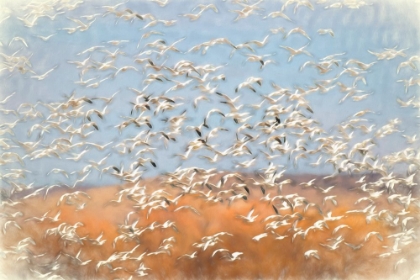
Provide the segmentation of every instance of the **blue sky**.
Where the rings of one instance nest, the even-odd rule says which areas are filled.
[[[171,1],[163,8],[150,1],[128,1],[117,9],[122,11],[128,8],[141,14],[152,13],[157,19],[178,20],[174,26],[166,27],[161,24],[144,29],[148,21],[135,20],[131,22],[116,18],[115,15],[98,16],[87,31],[70,34],[61,29],[78,26],[69,19],[104,12],[103,6],[119,3],[114,1],[86,1],[73,10],[66,10],[54,20],[44,17],[38,19],[35,26],[27,28],[19,18],[29,11],[19,4],[0,1],[5,6],[0,19],[11,16],[0,23],[1,53],[9,55],[18,51],[18,55],[30,56],[33,71],[42,74],[53,67],[59,66],[42,82],[32,78],[32,73],[23,74],[6,70],[0,72],[2,83],[0,95],[2,100],[11,93],[16,92],[0,109],[17,109],[22,102],[62,102],[74,91],[76,96],[107,97],[120,90],[114,101],[108,107],[109,111],[104,120],[96,119],[99,128],[86,141],[104,144],[114,141],[104,152],[91,148],[80,162],[50,158],[35,160],[26,159],[24,168],[32,172],[21,180],[27,182],[35,181],[40,185],[58,183],[72,184],[77,177],[65,178],[58,174],[44,175],[55,166],[71,172],[81,170],[89,160],[98,160],[112,152],[106,166],[123,164],[126,170],[134,159],[132,154],[118,155],[113,147],[147,128],[126,128],[121,135],[114,127],[130,114],[132,101],[137,97],[129,88],[142,89],[146,75],[153,71],[133,62],[133,58],[147,48],[146,44],[162,38],[168,45],[184,37],[176,46],[183,53],[167,52],[163,57],[149,56],[155,63],[171,66],[181,60],[191,60],[196,65],[210,64],[223,67],[213,75],[226,74],[226,81],[211,82],[219,91],[233,98],[240,94],[240,103],[246,105],[259,104],[262,100],[260,95],[272,92],[272,81],[295,92],[295,87],[307,88],[314,85],[316,81],[335,78],[342,70],[346,61],[356,59],[365,63],[378,62],[363,74],[368,84],[359,82],[357,88],[372,95],[359,103],[349,99],[339,105],[339,100],[344,96],[337,87],[326,93],[315,93],[305,97],[315,112],[311,115],[329,135],[338,136],[336,126],[358,111],[369,109],[376,113],[367,115],[366,125],[376,124],[376,129],[396,118],[400,119],[399,129],[412,137],[419,129],[418,108],[400,108],[396,98],[407,100],[414,96],[418,101],[419,86],[410,87],[407,94],[399,80],[418,76],[419,72],[406,67],[397,74],[396,69],[400,63],[419,53],[419,13],[415,3],[411,1],[370,1],[371,5],[364,6],[359,9],[325,9],[332,1],[322,4],[314,4],[314,11],[300,6],[294,14],[292,4],[283,11],[293,20],[289,21],[282,18],[264,19],[267,14],[280,9],[284,1],[261,1],[261,10],[247,18],[235,22],[236,14],[231,11],[241,9],[240,5],[225,1],[208,1],[218,7],[219,12],[206,10],[199,20],[191,22],[180,15],[191,11],[200,2],[192,1]],[[104,46],[112,52],[119,48],[127,56],[117,56],[115,67],[134,65],[139,71],[127,71],[105,81],[94,89],[74,84],[79,78],[79,70],[70,61],[86,59],[90,54],[76,55],[91,46]],[[154,139],[153,145],[157,150],[153,160],[159,165],[156,169],[148,165],[144,175],[153,176],[174,170],[179,166],[217,167],[221,170],[235,170],[236,162],[250,159],[254,156],[235,158],[229,157],[214,166],[198,157],[209,152],[194,154],[188,161],[182,162],[173,155],[184,151],[189,141],[197,137],[196,132],[184,130],[175,143],[171,143],[166,150],[162,140]],[[144,113],[152,117],[153,131],[165,130],[168,126],[160,119],[173,116],[187,109],[189,118],[184,126],[200,124],[209,110],[219,108],[226,113],[230,108],[220,103],[221,98],[216,95],[210,96],[211,102],[201,102],[197,111],[192,108],[191,102],[201,94],[194,81],[184,90],[168,92],[167,97],[182,97],[184,104],[175,110],[154,116],[152,111]],[[268,45],[261,48],[255,47],[255,54],[268,55],[277,62],[260,69],[260,63],[246,62],[248,51],[239,50],[230,58],[231,47],[225,45],[211,46],[204,56],[199,52],[186,53],[192,46],[217,38],[226,37],[235,45],[252,40],[261,40],[270,34]],[[276,164],[283,164],[289,173],[329,173],[333,171],[329,164],[313,169],[308,164],[317,160],[318,154],[294,167],[287,158],[276,158]],[[220,134],[212,143],[219,145],[218,150],[226,149],[235,139],[236,124],[230,119],[222,123],[220,117],[213,115],[210,124],[212,128],[221,125],[230,130]],[[318,62],[322,57],[338,53],[346,53],[340,57],[340,66],[321,76],[315,68],[298,69],[309,59]],[[382,156],[407,148],[407,144],[400,132],[378,140],[376,153]],[[15,136],[6,134],[1,136],[16,141],[37,141],[37,133],[27,137],[29,127],[46,119],[21,121],[14,129]],[[396,47],[405,50],[407,57],[379,61],[367,51],[379,52]],[[257,94],[245,88],[236,94],[234,89],[250,76],[263,78],[262,87],[257,86]],[[98,181],[99,172],[93,171],[88,178],[88,184],[110,184],[119,181],[107,173]],[[283,33],[273,34],[269,30],[281,27],[287,31],[299,26],[309,34],[311,40],[294,33],[285,39]],[[301,47],[305,45],[312,56],[298,55],[288,62],[289,53],[279,46]],[[169,82],[155,82],[146,89],[149,94],[160,95],[174,84]],[[91,70],[82,78],[87,79],[99,76],[98,80],[105,78],[114,72]],[[245,106],[243,112],[249,112],[253,124],[260,122],[264,111],[256,112]],[[256,164],[246,172],[268,166],[267,160],[259,153]],[[61,134],[52,130],[41,139],[46,145]],[[344,74],[336,80],[350,87],[354,78]],[[152,30],[164,33],[142,40],[137,48],[141,35]],[[332,28],[336,36],[319,35],[316,30]],[[97,61],[106,60],[104,52],[94,52],[90,58]],[[2,122],[13,122],[16,118],[12,115],[1,114]],[[371,136],[356,135],[349,147]],[[117,47],[106,43],[111,40],[129,40]],[[93,105],[86,104],[86,109],[101,108],[101,101],[96,100]],[[8,44],[16,36],[24,38],[29,48],[17,41]],[[19,167],[18,163],[0,167],[5,170]],[[35,36],[45,36],[55,34],[46,42]],[[81,125],[81,120],[72,120],[67,124]],[[178,81],[187,81],[187,77],[174,77]],[[23,149],[9,150],[24,155]],[[49,112],[44,107],[38,106],[45,115]],[[292,146],[298,137],[290,136]],[[285,98],[280,103],[289,106]],[[80,153],[84,148],[72,151]],[[252,149],[257,152],[259,146]],[[61,156],[69,157],[72,153]]]

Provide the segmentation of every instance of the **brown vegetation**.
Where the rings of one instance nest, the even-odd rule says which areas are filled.
[[[4,206],[3,213],[13,214],[19,211],[23,213],[22,217],[4,216],[3,222],[14,220],[22,229],[9,224],[3,237],[3,268],[5,274],[24,279],[37,276],[38,272],[43,274],[60,275],[66,279],[131,279],[138,279],[137,270],[142,263],[150,270],[142,270],[146,278],[159,279],[319,279],[347,279],[351,278],[376,279],[391,279],[409,277],[413,272],[417,258],[418,240],[405,247],[399,246],[400,253],[385,255],[392,250],[396,240],[389,235],[401,232],[401,226],[391,226],[380,217],[369,219],[369,213],[345,213],[349,210],[364,209],[370,204],[366,201],[355,204],[361,193],[351,189],[356,179],[348,177],[335,178],[336,187],[327,194],[336,195],[337,207],[330,201],[322,202],[325,196],[319,188],[304,188],[298,185],[312,176],[294,176],[291,184],[283,185],[282,196],[295,193],[306,198],[306,202],[291,209],[280,201],[274,202],[260,200],[264,196],[258,187],[248,183],[250,193],[246,199],[239,199],[230,203],[225,199],[220,202],[207,202],[203,196],[210,191],[203,186],[202,193],[185,193],[176,201],[170,202],[182,193],[177,189],[169,186],[163,187],[158,179],[142,181],[139,186],[147,186],[146,193],[151,200],[150,194],[159,188],[168,192],[161,194],[167,204],[165,208],[153,210],[143,209],[133,196],[124,195],[119,202],[109,202],[118,199],[117,192],[133,187],[128,185],[83,189],[91,198],[80,194],[72,201],[63,199],[57,207],[57,203],[63,194],[76,191],[61,189],[51,193],[44,200],[42,192],[39,196],[24,200],[16,206]],[[385,209],[396,211],[403,210],[398,203],[389,204],[384,197],[375,200],[376,212]],[[219,236],[216,244],[209,244],[206,249],[195,247],[194,243],[201,243],[204,236],[211,236],[220,232],[230,233]],[[68,228],[81,222],[75,229],[75,237],[65,237],[53,233],[59,226]],[[244,252],[237,261],[229,261],[225,252],[218,252],[212,257],[214,250],[223,248],[235,252]],[[319,230],[309,230],[306,236],[295,234],[298,227],[304,231],[316,222],[324,219],[326,224]],[[124,257],[103,265],[98,265],[99,261],[104,261],[117,252],[127,252]],[[49,219],[39,222],[27,218],[40,217],[48,211],[47,217],[53,217],[60,211],[59,220],[54,222]],[[30,236],[35,242],[16,252],[19,241]],[[258,216],[254,222],[247,222],[237,216],[246,216],[252,208]],[[275,220],[288,222],[275,229],[268,229],[266,225]],[[305,252],[309,250],[318,250],[319,259],[313,257],[305,258]],[[126,237],[145,228],[141,234],[134,234],[124,240],[116,238],[124,232]],[[334,251],[330,247],[340,236],[343,240]],[[94,241],[102,233],[105,243],[101,246]],[[199,213],[187,208],[173,211],[184,204],[194,207]],[[264,222],[265,217],[275,214],[276,209],[281,215]],[[267,236],[257,241],[251,238],[265,232]],[[333,233],[334,228],[343,224],[352,228],[343,228]],[[267,190],[271,198],[278,194],[278,190]],[[191,254],[196,251],[196,258],[180,257],[185,254]],[[328,215],[335,217],[343,216],[340,220],[325,219]],[[174,226],[161,227],[167,221],[174,222]],[[346,244],[364,245],[355,250]],[[365,241],[366,234],[373,231],[380,235],[373,234]],[[408,261],[395,266],[402,257]],[[171,237],[175,239],[161,244],[163,240]],[[171,244],[165,249],[159,249],[160,245]],[[413,205],[407,211],[419,211]],[[276,239],[279,235],[288,236],[281,240]],[[286,215],[300,212],[289,219]],[[83,266],[79,262],[92,260]],[[145,253],[141,261],[135,259]],[[79,260],[75,259],[80,249]],[[127,219],[127,213],[134,211]],[[305,209],[306,203],[312,203]]]

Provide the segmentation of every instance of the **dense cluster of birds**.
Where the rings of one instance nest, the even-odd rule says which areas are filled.
[[[98,4],[93,13],[86,13],[84,1],[54,1],[26,3],[0,20],[2,26],[12,21],[26,32],[1,42],[0,71],[2,82],[20,81],[32,85],[26,93],[4,87],[0,104],[0,142],[2,239],[21,232],[22,228],[40,224],[45,227],[42,237],[45,243],[54,238],[62,245],[62,251],[53,259],[45,252],[37,255],[32,249],[40,245],[30,235],[0,250],[1,257],[27,263],[32,276],[45,279],[68,279],[60,272],[64,266],[92,266],[94,273],[114,273],[118,270],[124,271],[129,279],[154,274],[144,261],[158,254],[171,255],[177,245],[175,235],[164,239],[156,250],[141,251],[142,236],[153,231],[171,230],[179,235],[185,230],[170,219],[163,222],[153,221],[154,212],[189,212],[201,216],[198,207],[181,203],[189,196],[209,205],[222,205],[227,208],[246,204],[253,198],[268,206],[271,215],[264,216],[250,205],[247,212],[237,213],[236,219],[246,224],[261,223],[264,231],[248,241],[258,243],[262,239],[273,238],[281,242],[304,240],[312,233],[332,228],[333,236],[316,248],[308,248],[302,256],[309,261],[321,260],[325,251],[334,251],[341,247],[349,247],[355,252],[371,239],[390,244],[377,258],[385,259],[398,254],[416,240],[418,229],[418,178],[420,160],[417,135],[400,129],[401,117],[373,122],[369,118],[381,118],[373,109],[365,108],[364,102],[378,97],[368,89],[368,74],[391,60],[399,60],[392,72],[410,74],[409,78],[397,80],[405,97],[392,100],[398,108],[418,113],[420,102],[416,96],[420,82],[418,71],[420,56],[398,46],[366,51],[371,56],[369,61],[350,58],[345,51],[318,58],[311,46],[313,40],[338,40],[334,27],[319,29],[314,35],[306,31],[296,22],[294,15],[302,10],[363,9],[374,5],[361,0],[330,1],[288,0],[278,4],[278,10],[269,11],[264,8],[265,1],[230,0],[218,3],[195,3],[191,11],[161,19],[159,11],[174,3],[170,1],[150,0],[143,3],[125,2],[109,5]],[[87,209],[92,198],[82,187],[96,182],[118,182],[121,189],[105,207],[115,207],[127,200],[132,206],[124,221],[118,223],[118,233],[114,240],[105,240],[101,236],[81,235],[82,221],[71,224],[61,221],[61,207],[65,205],[77,211]],[[232,17],[231,24],[239,24],[247,20],[278,20],[283,26],[267,29],[264,37],[247,40],[236,37],[217,37],[217,29],[211,39],[195,44],[191,34],[169,33],[180,24],[184,28],[221,13],[223,8]],[[81,36],[105,20],[117,29],[122,25],[131,26],[136,39],[97,41],[87,47],[63,54],[65,62],[52,62],[44,56],[43,70],[35,63],[39,58],[31,43],[47,47],[58,36]],[[200,257],[203,252],[211,251],[211,258],[234,263],[247,257],[243,252],[229,250],[220,245],[234,234],[222,231],[191,241],[190,252],[172,256],[180,262],[187,262]],[[387,236],[371,230],[358,245],[351,243],[338,233],[353,229],[339,220],[362,214],[366,223],[379,222],[394,231]],[[276,70],[301,60],[296,76],[310,71],[317,79],[304,86],[285,86],[270,75]],[[333,182],[344,175],[357,176],[352,191],[359,194],[352,210],[336,216],[334,209],[340,206],[339,184]],[[78,78],[72,80],[75,89],[62,94],[49,95],[42,92],[51,84],[61,83],[62,76],[53,76],[63,68],[77,71]],[[48,200],[53,193],[60,191],[60,195],[52,208],[40,217],[16,210],[36,199]],[[106,243],[115,250],[97,261],[84,259],[84,245],[102,246]],[[325,127],[324,110],[330,110],[317,103],[317,99],[327,99],[341,108],[332,127]],[[299,193],[285,193],[283,189],[292,185],[321,194],[324,201],[318,202]],[[392,135],[399,135],[401,150],[383,154],[380,144],[386,142]],[[320,173],[316,170],[330,173],[297,183],[288,173]],[[301,226],[309,209],[315,209],[319,216],[309,225]],[[159,178],[158,186],[150,187],[143,181],[150,173]],[[57,30],[50,34],[39,33],[40,25],[53,26]],[[136,268],[129,269],[118,266],[125,261],[136,264]],[[77,244],[80,249],[73,253],[64,251],[71,244]],[[141,7],[146,4],[158,13],[144,13]],[[402,255],[395,264],[395,269],[408,260]],[[296,47],[287,44],[292,38],[304,44]],[[116,250],[122,244],[135,244],[125,251]],[[141,227],[136,216],[144,213]],[[57,21],[65,22],[65,26],[53,25]]]

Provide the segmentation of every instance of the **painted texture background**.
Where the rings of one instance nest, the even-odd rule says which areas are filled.
[[[20,277],[128,279],[132,277],[251,278],[371,277],[365,271],[385,277],[415,277],[418,260],[414,251],[418,229],[418,175],[419,71],[419,4],[415,1],[258,1],[254,2],[228,1],[127,1],[59,1],[9,2],[1,1],[0,36],[1,47],[0,90],[3,251],[5,270],[17,272],[10,262],[18,264]],[[207,244],[206,249],[194,246],[220,231],[231,234]],[[162,250],[161,241],[173,235],[177,241]],[[351,226],[350,232],[339,234],[333,230],[342,224]],[[162,228],[166,220],[174,222],[177,230]],[[98,246],[93,240],[102,233],[107,241]],[[239,216],[259,215],[253,223]],[[178,257],[195,252],[197,256],[190,260]],[[195,207],[199,215],[189,208],[174,211],[183,205]],[[264,219],[275,213],[278,224]],[[344,217],[338,222],[329,219],[328,215]],[[244,253],[236,259],[230,254],[235,251]],[[268,234],[258,241],[251,238],[264,233]],[[212,256],[215,249],[229,249]],[[315,255],[305,257],[310,250],[317,250]],[[288,236],[279,241],[276,234]],[[355,244],[363,244],[360,250],[354,248]],[[303,52],[291,56],[298,48]],[[144,259],[135,259],[144,252]]]

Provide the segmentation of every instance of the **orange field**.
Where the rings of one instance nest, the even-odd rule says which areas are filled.
[[[370,202],[366,199],[354,204],[363,194],[351,188],[359,178],[341,177],[334,178],[335,187],[325,195],[322,190],[329,185],[324,182],[308,187],[301,186],[310,176],[290,177],[290,183],[285,183],[279,197],[270,200],[281,192],[276,189],[262,191],[250,178],[244,175],[241,182],[246,182],[248,191],[233,177],[226,184],[238,191],[224,195],[221,189],[196,187],[194,191],[182,190],[175,186],[165,185],[158,179],[141,181],[136,188],[130,185],[108,186],[99,188],[55,189],[46,196],[43,190],[37,196],[23,199],[21,194],[3,205],[2,270],[7,279],[134,279],[143,277],[154,279],[407,279],[417,271],[419,242],[414,238],[410,241],[400,233],[415,237],[416,232],[410,229],[418,223],[417,219],[409,219],[403,224],[404,210],[418,216],[418,209],[413,203],[406,210],[399,204],[381,197]],[[227,199],[238,193],[238,199],[231,201]],[[18,205],[10,205],[11,201],[20,201]],[[365,212],[346,212],[359,209]],[[336,196],[324,201],[325,196]],[[308,250],[318,250],[309,255]],[[254,237],[262,234],[259,239]]]

